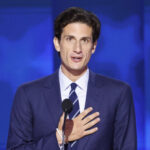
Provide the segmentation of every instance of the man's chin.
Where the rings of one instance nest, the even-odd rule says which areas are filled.
[[[72,74],[77,74],[78,75],[84,73],[87,69],[87,67],[81,68],[77,67],[79,68],[75,67],[74,68],[70,68],[70,72],[74,73]]]

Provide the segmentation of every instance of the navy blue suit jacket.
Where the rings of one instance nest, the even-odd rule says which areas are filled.
[[[7,150],[60,150],[57,143],[56,136],[56,129],[58,125],[59,119],[62,113],[61,106],[61,100],[59,82],[58,75],[58,71],[50,76],[44,78],[30,83],[25,84],[19,87],[16,93],[12,108],[7,146]],[[131,91],[128,85],[119,81],[108,78],[94,73],[90,71],[90,75],[88,85],[86,104],[85,108],[90,107],[94,108],[93,112],[99,111],[101,120],[97,125],[99,129],[96,133],[90,135],[83,138],[78,141],[78,146],[77,150],[136,150],[136,130],[134,109]]]

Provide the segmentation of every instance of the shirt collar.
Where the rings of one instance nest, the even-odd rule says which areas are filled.
[[[69,87],[72,82],[62,71],[61,67],[60,65],[59,72],[59,79],[61,91],[64,91],[69,88]]]
[[[88,82],[89,78],[89,69],[87,69],[85,73],[75,82],[79,87],[80,88],[83,90],[85,90],[87,87]]]
[[[60,65],[59,72],[59,79],[61,91],[64,91],[69,88],[69,87],[72,82],[62,71],[61,67]],[[75,82],[78,86],[80,89],[85,90],[87,87],[88,82],[89,78],[89,69],[87,69],[85,73]]]

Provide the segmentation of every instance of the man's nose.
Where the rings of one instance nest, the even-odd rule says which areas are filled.
[[[80,42],[76,42],[74,47],[74,51],[77,53],[81,53],[82,49],[81,43]]]

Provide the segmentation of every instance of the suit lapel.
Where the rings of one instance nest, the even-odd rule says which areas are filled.
[[[102,99],[102,94],[100,88],[102,85],[102,84],[97,87],[96,82],[96,74],[94,74],[94,73],[90,71],[89,78],[87,93],[86,100],[85,109],[89,107],[93,107],[93,111],[89,114],[91,114],[99,110],[99,100]],[[87,145],[89,138],[90,140],[90,135],[86,136],[79,140],[78,146],[78,150],[82,150],[86,149],[86,145]]]
[[[60,89],[58,75],[58,71],[51,76],[50,77],[47,81],[44,86],[45,90],[44,91],[44,98],[49,111],[51,115],[51,117],[54,121],[55,128],[56,127],[57,127],[59,120],[60,117],[62,113],[61,104],[61,100]]]

